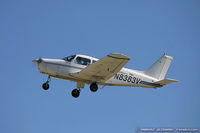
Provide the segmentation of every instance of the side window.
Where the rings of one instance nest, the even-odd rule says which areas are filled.
[[[87,66],[90,65],[90,59],[79,57],[77,57],[75,61],[75,63]]]

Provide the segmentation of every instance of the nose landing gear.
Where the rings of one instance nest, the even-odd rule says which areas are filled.
[[[51,79],[51,77],[49,75],[48,78],[46,82],[44,83],[43,83],[42,87],[44,90],[48,90],[49,88],[49,83]]]
[[[49,84],[47,83],[43,83],[42,87],[44,90],[48,90],[49,88]]]

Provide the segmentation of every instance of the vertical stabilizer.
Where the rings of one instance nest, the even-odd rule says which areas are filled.
[[[164,78],[167,72],[173,58],[172,56],[167,56],[165,53],[161,58],[156,61],[150,68],[145,71],[144,70],[145,74],[146,74],[159,80],[165,79]]]

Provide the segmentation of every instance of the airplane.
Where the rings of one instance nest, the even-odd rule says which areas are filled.
[[[84,88],[85,84],[89,84],[91,92],[96,92],[98,89],[98,85],[102,85],[102,89],[106,86],[129,86],[136,87],[153,88],[157,88],[174,82],[178,82],[178,80],[164,78],[173,59],[173,57],[165,54],[156,61],[151,67],[144,71],[132,70],[133,69],[124,68],[125,64],[130,60],[130,57],[122,54],[116,53],[111,53],[103,58],[99,60],[99,59],[84,55],[76,54],[78,55],[73,55],[60,59],[55,59],[41,58],[32,61],[38,68],[41,73],[48,75],[48,80],[41,86],[45,90],[49,90],[49,84],[51,77],[66,80],[73,81],[77,83],[76,88],[72,90],[71,95],[75,98],[79,97],[81,88]]]

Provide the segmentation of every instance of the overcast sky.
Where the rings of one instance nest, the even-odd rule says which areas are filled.
[[[103,133],[107,132],[120,133],[134,133],[137,127],[143,127],[200,128],[200,119],[199,115],[200,109],[200,90],[199,83],[200,65],[199,61],[200,39],[200,0],[194,0],[105,0],[36,0],[32,1],[28,0],[0,0],[0,56],[1,60],[0,67],[0,133],[98,133]],[[47,80],[47,75],[40,74],[32,60],[42,57],[51,58],[62,58],[74,54],[83,54],[99,58],[103,57],[110,53],[121,53],[127,55],[132,58],[125,67],[140,70],[145,70],[165,52],[174,58],[165,78],[179,79],[179,82],[165,86],[156,90],[148,88],[132,87],[107,87],[95,93],[90,92],[88,84],[81,92],[80,97],[76,99],[71,96],[71,91],[76,87],[76,83],[63,80],[52,79],[49,91],[44,91],[41,87],[42,83]]]

